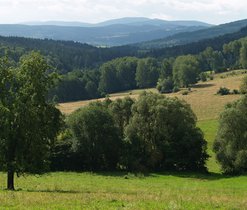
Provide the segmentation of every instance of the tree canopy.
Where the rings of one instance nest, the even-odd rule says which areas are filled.
[[[1,100],[0,107],[1,113],[0,122],[1,133],[0,140],[1,162],[2,170],[6,170],[8,173],[8,189],[14,189],[14,175],[15,171],[19,175],[23,173],[41,173],[48,170],[50,149],[62,125],[62,116],[59,110],[52,103],[48,103],[46,99],[47,93],[53,82],[53,76],[48,74],[50,68],[40,54],[36,53],[32,53],[22,58],[20,64],[17,69],[9,68],[6,60],[1,60],[0,73],[1,95],[0,94]]]
[[[132,111],[132,117],[129,124],[126,128],[126,140],[129,144],[129,157],[128,167],[132,170],[175,170],[201,170],[205,169],[205,162],[208,157],[206,151],[207,144],[200,129],[196,127],[196,118],[188,104],[175,98],[167,98],[157,94],[149,93],[144,92],[133,106]]]
[[[243,98],[227,106],[222,114],[221,114],[219,127],[218,131],[217,136],[214,143],[214,150],[216,153],[216,157],[222,168],[222,171],[226,173],[242,173],[247,171],[247,133],[246,129],[247,123],[247,98],[245,95]]]

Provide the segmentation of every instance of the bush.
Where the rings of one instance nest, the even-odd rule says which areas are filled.
[[[240,93],[242,94],[246,94],[247,92],[247,76],[245,76],[242,81],[240,87]]]
[[[174,85],[173,81],[171,78],[167,78],[162,80],[160,78],[157,84],[157,88],[160,93],[171,93],[173,91]]]
[[[214,143],[214,150],[216,154],[216,157],[221,166],[224,173],[242,173],[247,172],[247,132],[246,128],[247,122],[247,95],[244,98],[227,106],[225,110],[221,115],[219,128],[216,139]]]
[[[183,95],[188,95],[189,93],[189,91],[185,90],[187,91],[183,91],[182,94]]]
[[[198,76],[200,76],[200,80],[203,82],[206,82],[207,81],[207,77],[208,77],[207,73],[203,72]]]
[[[220,87],[220,88],[217,93],[219,95],[229,95],[230,93],[230,89],[229,89],[225,87]]]
[[[176,86],[173,88],[173,92],[175,93],[180,91],[180,88]]]
[[[239,90],[235,89],[232,91],[232,94],[236,94],[234,95],[240,94]]]
[[[209,77],[210,80],[214,80],[214,76],[211,74]]]

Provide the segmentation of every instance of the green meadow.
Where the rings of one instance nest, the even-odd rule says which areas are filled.
[[[92,173],[88,172],[79,173],[65,172],[50,173],[40,176],[27,176],[16,178],[16,192],[5,191],[6,183],[6,174],[0,172],[0,209],[88,209],[182,209],[247,209],[247,176],[232,177],[221,174],[220,168],[216,161],[212,148],[213,142],[217,133],[219,110],[223,109],[225,104],[237,99],[240,96],[224,96],[226,97],[215,96],[215,91],[220,84],[229,84],[231,89],[239,85],[239,76],[229,78],[221,78],[219,77],[212,81],[216,85],[209,85],[205,88],[199,87],[192,89],[192,93],[185,97],[184,100],[188,101],[199,118],[198,125],[202,130],[208,143],[208,153],[210,157],[207,163],[209,174],[165,172],[167,173],[134,174],[121,172]],[[210,104],[202,103],[205,96],[210,101],[216,101],[212,106],[218,106],[212,113]],[[199,104],[201,100],[203,111]],[[230,83],[235,80],[237,83]],[[71,103],[66,105],[70,107]],[[197,98],[201,95],[202,98]],[[184,96],[176,95],[180,97]]]

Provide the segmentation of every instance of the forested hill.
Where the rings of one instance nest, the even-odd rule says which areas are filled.
[[[57,41],[45,39],[36,39],[16,37],[4,37],[0,36],[0,56],[7,55],[16,62],[17,62],[21,56],[33,50],[39,51],[48,58],[49,62],[58,69],[61,73],[65,73],[71,71],[75,69],[92,68],[112,59],[125,56],[135,56],[137,51],[136,47],[131,47],[127,46],[111,48],[99,48],[88,45],[70,41]]]
[[[238,31],[242,28],[247,26],[247,19],[243,20],[242,20],[224,24],[192,32],[179,33],[166,38],[140,43],[135,44],[135,47],[136,46],[143,49],[147,49],[162,48],[171,46],[184,44],[193,42],[205,39],[208,39],[220,36],[225,34],[234,33]]]
[[[239,31],[234,33],[228,34],[214,38],[177,46],[160,49],[146,50],[142,50],[132,46],[124,46],[109,48],[99,48],[88,45],[70,41],[57,41],[45,39],[44,40],[27,38],[13,37],[0,37],[0,56],[7,55],[16,62],[17,62],[21,56],[33,50],[39,51],[46,56],[52,66],[56,67],[60,73],[66,73],[78,69],[92,68],[99,67],[103,63],[116,58],[128,56],[145,57],[162,57],[160,58],[174,57],[187,54],[197,54],[206,48],[211,47],[216,50],[221,50],[224,44],[234,40],[242,38],[247,36],[247,26]]]
[[[247,27],[243,27],[240,31],[234,33],[226,34],[221,36],[215,37],[217,38],[205,39],[200,41],[187,44],[170,47],[165,48],[161,49],[155,49],[148,51],[147,52],[146,56],[157,57],[167,58],[171,57],[175,57],[180,55],[193,54],[197,54],[201,52],[207,48],[207,47],[211,47],[215,50],[222,50],[222,49],[224,45],[225,44],[230,42],[247,36]]]

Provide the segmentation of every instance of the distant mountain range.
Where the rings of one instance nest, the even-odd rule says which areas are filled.
[[[200,30],[191,32],[178,33],[174,35],[164,38],[141,43],[138,43],[133,46],[135,46],[142,49],[146,49],[163,48],[177,45],[181,45],[189,43],[196,42],[201,40],[213,38],[227,34],[229,34],[237,32],[243,28],[247,26],[247,19],[243,20],[242,20],[215,26]]]
[[[190,32],[211,27],[212,25],[203,22],[195,21],[167,21],[158,19],[140,18],[123,18],[119,19],[111,20],[95,24],[76,22],[49,21],[47,22],[29,22],[18,24],[0,24],[0,35],[5,36],[14,36],[45,39],[64,40],[72,41],[90,44],[96,46],[117,46],[131,44],[139,42],[144,42],[156,39],[160,39],[184,32]]]

